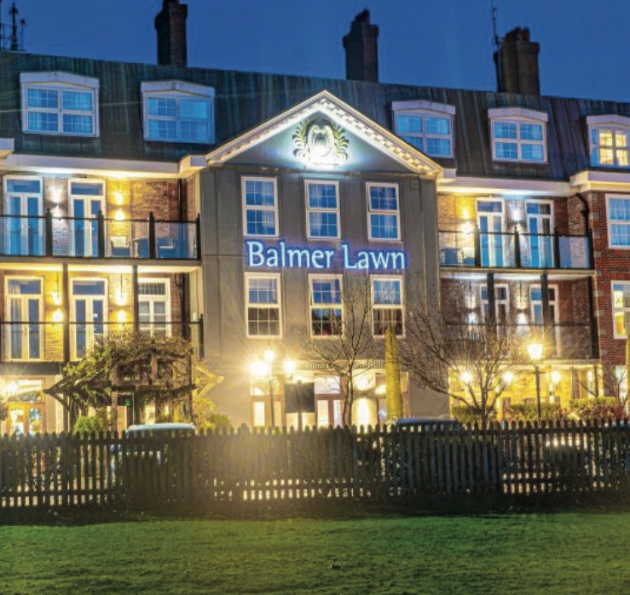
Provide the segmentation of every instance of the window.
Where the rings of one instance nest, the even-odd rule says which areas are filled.
[[[630,247],[630,197],[618,196],[607,196],[606,199],[607,204],[609,247],[616,248],[626,248]]]
[[[280,278],[276,275],[263,276],[259,275],[246,275],[247,322],[247,336],[252,337],[281,337],[280,300]]]
[[[400,278],[387,278],[379,277],[372,279],[373,329],[374,336],[384,336],[387,327],[393,325],[396,330],[396,334],[401,337],[404,333],[404,321],[403,308],[404,304],[403,287],[403,280]]]
[[[138,284],[139,326],[140,332],[149,334],[152,336],[167,336],[171,334],[171,330],[169,325],[170,319],[170,289],[168,280],[146,279],[140,279]]]
[[[591,160],[591,164],[595,166],[602,166],[624,168],[630,167],[630,118],[613,115],[606,116],[591,116],[586,119],[589,129]]]
[[[498,325],[504,325],[508,322],[509,306],[509,295],[507,285],[495,285],[495,320]],[[481,294],[482,315],[484,322],[488,320],[490,309],[490,304],[487,285],[482,285],[480,290]]]
[[[10,324],[8,328],[9,334],[8,352],[10,360],[37,360],[42,359],[43,349],[44,327],[39,323],[43,322],[43,284],[41,279],[31,278],[15,278],[7,277],[6,282],[6,310]]]
[[[38,178],[26,177],[5,177],[5,216],[3,220],[4,243],[7,255],[16,256],[45,256],[44,234],[45,230],[43,206],[42,180]]]
[[[400,241],[398,185],[371,183],[367,185],[368,197],[368,214],[369,218],[368,222],[369,240],[379,240]]]
[[[539,163],[546,163],[546,124],[548,117],[546,113],[518,108],[508,108],[506,109],[493,109],[489,110],[492,140],[493,159],[499,161],[515,161]]]
[[[539,325],[543,325],[543,310],[542,289],[540,285],[534,285],[530,287],[531,320],[532,324]],[[557,287],[551,285],[548,289],[548,297],[552,323],[557,323],[557,310],[556,305]]]
[[[69,180],[70,210],[72,218],[71,223],[71,252],[72,256],[89,257],[98,256],[98,223],[97,218],[100,212],[104,212],[105,185],[102,181],[84,180]]]
[[[276,180],[272,178],[243,178],[242,186],[244,218],[244,236],[261,236],[276,237],[278,233],[277,188]]]
[[[144,120],[144,136],[146,140],[168,142],[179,142],[209,144],[214,143],[214,88],[177,81],[161,81],[152,83],[142,83],[141,87],[143,98]]]
[[[630,282],[613,282],[612,287],[613,311],[614,337],[625,339],[628,334],[630,319]]]
[[[439,157],[453,157],[453,137],[452,130],[455,111],[453,106],[424,101],[410,101],[408,102],[394,102],[392,108],[394,112],[395,126],[396,133],[404,140],[419,150],[430,156]]]
[[[319,337],[339,336],[343,333],[342,324],[342,308],[341,277],[309,276],[310,288],[311,332],[312,336]]]
[[[340,238],[338,183],[332,182],[306,181],[307,207],[307,233],[309,238],[325,239],[328,238],[336,239]]]
[[[97,343],[101,342],[106,333],[107,301],[106,281],[101,279],[87,279],[83,280],[73,279],[71,283],[71,324],[72,336],[71,347],[73,359],[81,359]]]
[[[47,72],[45,73],[21,73],[23,130],[30,133],[98,137],[98,106],[99,80],[60,72]]]

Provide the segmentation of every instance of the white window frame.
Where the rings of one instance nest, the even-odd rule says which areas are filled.
[[[103,327],[103,336],[107,337],[109,333],[109,324],[110,320],[109,309],[109,279],[105,277],[72,277],[69,279],[70,299],[70,314],[71,330],[70,334],[71,348],[71,360],[76,362],[77,358],[76,331],[77,333],[76,306],[76,298],[79,297],[79,299],[87,297],[89,298],[100,297],[92,295],[88,296],[78,296],[73,293],[74,282],[104,282],[104,291],[103,295],[104,305],[103,310],[104,314]],[[94,347],[92,331],[92,343],[87,342],[86,351],[87,352]],[[86,322],[87,328],[94,328],[94,323]]]
[[[30,72],[20,74],[21,93],[22,129],[24,133],[60,136],[72,136],[94,138],[100,135],[99,116],[99,94],[100,84],[99,79],[81,76],[65,72],[56,71],[56,72]],[[62,91],[74,91],[92,94],[92,111],[63,110]],[[58,108],[29,108],[28,103],[28,89],[35,89],[56,91],[58,96]],[[58,117],[58,131],[52,131],[30,130],[28,124],[28,116],[30,112],[37,113],[55,113]],[[93,124],[91,133],[64,132],[63,127],[63,116],[68,114],[86,116],[91,116]]]
[[[400,187],[398,183],[375,182],[366,182],[367,214],[368,238],[370,242],[401,242],[400,200]],[[370,190],[374,187],[391,187],[395,188],[396,192],[397,209],[395,211],[391,210],[382,210],[378,209],[372,210],[371,205],[371,199]],[[391,215],[395,214],[397,223],[397,238],[374,238],[372,235],[372,225],[371,223],[372,215]]]
[[[243,233],[244,237],[265,238],[279,238],[278,191],[278,187],[277,178],[273,177],[255,176],[241,176],[241,183],[242,207]],[[246,202],[246,187],[247,181],[255,181],[272,182],[274,190],[274,207],[262,206],[249,206]],[[274,211],[274,234],[249,234],[247,230],[247,214],[248,210],[263,211]]]
[[[8,175],[4,177],[3,183],[4,203],[4,215],[10,214],[10,196],[18,196],[24,198],[35,195],[30,193],[8,192],[8,182],[11,180],[20,180],[37,181],[40,185],[39,200],[38,217],[44,217],[44,183],[43,178],[38,176],[18,175]],[[4,241],[6,253],[10,255],[10,247],[11,243],[10,234],[7,233]],[[40,239],[40,250],[42,249],[45,235],[42,232]],[[8,221],[6,218],[4,225],[9,225]],[[43,219],[42,224],[43,227]]]
[[[615,250],[626,250],[630,249],[630,243],[627,245],[612,245],[612,225],[629,226],[630,228],[630,219],[626,221],[619,220],[611,221],[610,216],[610,199],[621,199],[630,201],[630,195],[618,194],[605,194],[606,208],[606,220],[608,240],[608,248]]]
[[[30,281],[40,281],[41,285],[41,293],[37,296],[39,299],[39,319],[40,323],[45,323],[45,296],[46,292],[45,285],[45,281],[44,277],[24,275],[6,275],[4,282],[5,305],[6,321],[12,322],[11,318],[10,299],[15,294],[10,294],[8,290],[9,282],[13,280]],[[40,337],[39,346],[41,357],[39,358],[14,359],[10,357],[11,351],[11,340],[10,331],[6,338],[6,351],[8,361],[13,361],[32,362],[43,361],[46,359],[45,346],[46,324],[40,324]],[[26,294],[29,295],[36,296],[36,294]],[[28,322],[24,322],[21,324],[28,324]]]
[[[616,133],[622,133],[628,135],[628,140],[630,140],[630,118],[611,114],[612,115],[592,116],[587,117],[590,162],[593,167],[608,167],[622,169],[626,169],[630,168],[630,143],[624,147],[617,147],[616,142]],[[593,133],[597,130],[606,130],[612,133],[613,144],[610,146],[604,144],[604,148],[612,151],[614,164],[609,164],[601,163],[599,159],[596,162],[593,158],[595,151],[602,150],[602,145],[598,143],[593,143]],[[627,165],[619,164],[618,153],[623,150],[627,154],[628,160]]]
[[[312,274],[308,276],[309,290],[309,316],[308,318],[311,338],[319,340],[336,339],[344,336],[344,321],[345,317],[344,312],[343,287],[343,276],[332,274]],[[341,310],[341,334],[319,335],[313,333],[313,318],[312,311],[315,309],[327,309],[332,310],[337,309]],[[338,280],[340,288],[340,296],[341,302],[338,304],[315,304],[313,298],[313,280]]]
[[[437,158],[452,158],[454,154],[454,117],[457,109],[451,105],[419,100],[412,101],[392,102],[392,108],[394,119],[394,127],[397,135],[404,139],[405,136],[410,136],[422,138],[423,149],[417,149],[429,156]],[[422,133],[400,133],[398,127],[398,116],[403,116],[418,117],[422,118]],[[450,133],[448,135],[434,134],[427,134],[426,129],[425,117],[447,118],[449,121],[449,129]],[[426,150],[427,146],[426,142],[427,138],[448,139],[450,143],[450,153],[447,155],[437,155],[430,153]]]
[[[630,325],[630,304],[621,308],[615,305],[615,300],[614,289],[615,285],[620,285],[627,286],[629,295],[630,293],[630,281],[611,281],[611,292],[612,314],[612,323],[614,339],[626,339],[626,335],[617,334],[615,319],[616,319],[616,314],[620,312],[624,314],[624,326],[627,334],[628,328]],[[628,299],[630,300],[630,294]]]
[[[100,196],[101,207],[101,211],[106,218],[107,200],[107,186],[105,180],[80,178],[70,178],[68,181],[67,191],[68,199],[68,211],[71,217],[75,217],[74,206],[74,198],[89,200],[99,199],[99,196],[95,195],[72,194],[72,183],[77,183],[96,186],[101,185],[103,192]],[[71,254],[76,254],[76,250],[74,228],[70,234]],[[92,225],[98,225],[93,221],[87,221],[91,218],[86,215],[85,220],[86,228],[91,233],[92,229]],[[74,225],[74,220],[70,220],[70,225]],[[96,256],[92,254],[89,254],[90,250],[88,250],[88,256]],[[91,248],[91,242],[87,246]]]
[[[154,319],[154,302],[165,302],[166,306],[165,315],[165,326],[166,324],[165,335],[168,337],[172,335],[171,300],[171,284],[170,279],[143,277],[138,278],[138,287],[143,284],[160,284],[165,286],[165,295],[145,295],[138,293],[138,303],[150,303],[150,322],[147,323],[148,329],[144,329],[152,336],[154,336],[156,323]],[[138,320],[140,332],[143,332],[142,323]]]
[[[505,283],[498,283],[494,285],[495,296],[494,300],[495,304],[495,320],[497,325],[502,324],[499,316],[499,306],[504,304],[506,309],[506,322],[509,321],[510,311],[510,294],[509,285]],[[479,290],[479,302],[481,306],[481,320],[485,323],[487,319],[486,316],[486,310],[485,306],[487,305],[489,311],[489,303],[490,303],[487,284],[481,284]],[[496,291],[503,288],[506,290],[506,297],[503,299],[496,299]],[[488,296],[487,298],[483,298],[483,291],[484,287]]]
[[[341,226],[340,205],[339,182],[335,180],[313,179],[309,179],[305,181],[306,227],[307,225],[307,238],[319,241],[333,240],[341,238]],[[311,213],[335,213],[337,222],[337,234],[334,236],[313,236],[311,231],[310,216]],[[336,208],[310,208],[310,199],[309,188],[313,185],[331,185],[335,187],[336,197]]]
[[[246,337],[253,339],[277,339],[283,337],[283,321],[282,298],[282,292],[281,275],[278,273],[245,273],[245,289],[244,293],[245,305],[245,323]],[[278,312],[279,333],[276,335],[251,335],[249,331],[249,310],[250,306],[253,308],[276,308]],[[278,302],[276,305],[270,304],[249,304],[249,280],[254,278],[275,279],[277,286]]]
[[[492,155],[494,161],[505,162],[540,164],[544,164],[548,163],[547,132],[548,113],[536,111],[522,108],[497,108],[488,110]],[[503,123],[516,124],[517,132],[517,139],[496,139],[494,135],[494,124],[498,122]],[[526,140],[520,138],[520,124],[533,124],[542,126],[542,141],[537,141]],[[496,156],[496,142],[512,143],[516,144],[518,157],[514,159]],[[543,153],[543,159],[539,161],[535,160],[523,159],[522,154],[522,149],[523,145],[542,145]]]
[[[375,327],[374,312],[377,310],[401,310],[402,332],[401,334],[397,334],[397,337],[404,338],[406,333],[405,314],[405,280],[404,276],[398,275],[370,275],[370,301],[372,312],[372,334],[374,338],[385,339],[385,334],[379,334],[375,333]],[[391,306],[389,305],[376,305],[374,298],[374,281],[396,281],[400,282],[401,294],[401,301],[400,305]]]
[[[142,82],[141,87],[143,111],[143,119],[144,141],[159,142],[210,145],[215,143],[215,110],[214,103],[215,91],[213,87],[206,86],[175,80],[170,81]],[[180,99],[195,99],[207,101],[208,107],[208,140],[193,140],[181,138],[181,119],[179,115],[179,103]],[[148,98],[175,99],[178,103],[178,114],[174,117],[149,116],[148,103]],[[176,122],[177,137],[173,139],[151,138],[149,132],[149,122],[153,119]]]

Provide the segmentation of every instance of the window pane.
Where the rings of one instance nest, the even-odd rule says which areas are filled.
[[[87,116],[72,114],[63,114],[63,131],[67,133],[78,134],[93,134],[93,120],[92,116]]]
[[[41,191],[41,184],[39,180],[35,180],[17,179],[11,178],[7,180],[7,191],[10,193],[39,194]]]
[[[415,133],[419,134],[422,133],[422,118],[418,116],[397,115],[397,129],[399,134],[408,133]]]
[[[149,139],[170,140],[176,140],[176,122],[167,120],[149,120]]]
[[[181,140],[196,142],[209,142],[209,126],[207,122],[187,121],[182,121],[180,125],[181,135]]]
[[[166,296],[166,284],[161,282],[146,282],[138,284],[138,294],[146,296]]]
[[[494,138],[499,139],[517,139],[517,127],[515,123],[503,122],[494,122]]]
[[[341,304],[341,298],[340,279],[321,279],[312,279],[312,299],[314,304]]]
[[[495,142],[495,155],[497,159],[503,159],[518,160],[518,147],[517,143]]]
[[[430,138],[426,138],[426,144],[427,148],[426,151],[428,155],[437,156],[451,156],[451,143],[450,139]]]
[[[398,239],[398,219],[397,215],[370,214],[371,232],[371,237],[374,239]]]
[[[336,209],[337,205],[336,185],[332,184],[308,184],[309,202],[309,208],[321,208]]]
[[[171,98],[167,98],[149,97],[147,101],[147,107],[148,115],[151,116],[167,117],[176,118],[176,100]]]
[[[337,213],[327,212],[311,212],[309,215],[309,219],[310,235],[314,237],[323,237],[334,238],[338,237]]]
[[[72,195],[87,196],[103,196],[104,192],[104,185],[101,183],[93,183],[71,182],[70,187],[70,192]]]
[[[91,92],[62,91],[62,105],[64,110],[79,111],[92,111],[93,107],[93,96]]]
[[[424,148],[423,137],[419,136],[401,136],[401,138],[416,148],[421,151],[424,151]]]
[[[28,112],[28,128],[30,131],[53,132],[58,132],[58,114],[46,112]]]
[[[204,100],[190,99],[180,99],[180,117],[183,119],[208,119],[208,102]]]
[[[250,308],[248,310],[248,331],[250,336],[278,336],[280,333],[279,308]]]
[[[41,280],[24,280],[10,279],[8,282],[8,293],[14,295],[41,295]]]
[[[370,186],[370,206],[371,210],[384,210],[397,211],[398,207],[396,187],[390,186]]]
[[[248,278],[248,300],[250,304],[278,304],[277,281],[275,278]]]
[[[29,108],[33,108],[58,109],[58,93],[56,90],[36,89],[28,89],[27,98]]]
[[[98,296],[105,295],[105,281],[73,281],[72,286],[72,291],[73,295]]]
[[[528,161],[544,161],[543,145],[539,144],[522,144],[521,147],[522,155],[522,159]]]
[[[373,282],[373,297],[375,305],[401,305],[401,281],[395,279],[381,280],[375,279]]]
[[[426,134],[450,135],[450,118],[445,118],[425,117]]]
[[[275,235],[275,212],[272,210],[248,210],[246,214],[247,218],[247,235]]]
[[[246,180],[246,204],[252,206],[266,206],[273,207],[275,203],[274,185],[273,181],[259,180]]]
[[[521,140],[529,140],[542,141],[543,137],[542,126],[537,124],[520,124],[520,130]]]
[[[630,222],[630,199],[624,198],[614,198],[610,197],[608,202],[609,212],[609,219],[617,221],[626,221]]]

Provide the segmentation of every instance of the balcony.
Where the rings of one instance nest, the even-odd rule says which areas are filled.
[[[162,260],[200,260],[199,217],[194,221],[170,221],[156,220],[151,213],[147,220],[131,219],[118,220],[106,218],[100,214],[94,218],[56,217],[49,210],[45,216],[26,216],[0,215],[0,256],[15,257],[47,257],[72,258]]]
[[[511,269],[547,269],[584,270],[592,269],[592,245],[590,236],[550,234],[536,234],[522,233],[517,230],[508,233],[486,232],[476,229],[470,232],[460,231],[439,231],[439,242],[440,264],[443,267],[464,268]]]

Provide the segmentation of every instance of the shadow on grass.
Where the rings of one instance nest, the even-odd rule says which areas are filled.
[[[121,501],[104,506],[19,510],[4,509],[0,515],[0,526],[19,525],[69,526],[156,521],[161,520],[227,520],[268,521],[299,518],[327,520],[352,520],[399,517],[430,516],[480,516],[497,519],[514,514],[548,514],[581,513],[610,514],[630,511],[630,492],[602,492],[597,494],[575,493],[540,495],[467,495],[435,496],[423,495],[418,497],[384,501],[349,500],[339,501],[313,500],[270,502],[214,502],[206,504],[201,503],[193,506],[173,504],[157,506],[150,502]]]

